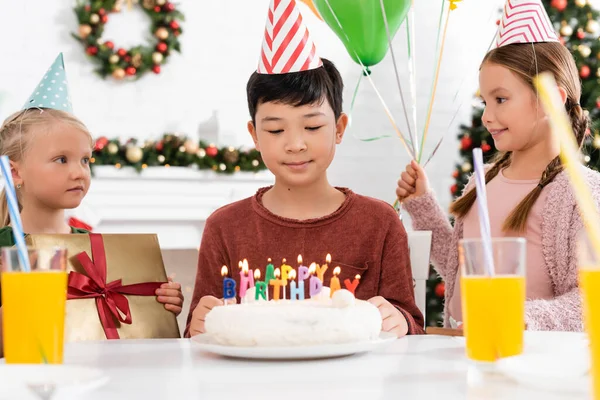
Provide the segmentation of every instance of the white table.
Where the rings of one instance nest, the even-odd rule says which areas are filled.
[[[464,354],[464,339],[429,335],[407,337],[399,340],[379,352],[327,360],[272,362],[229,359],[198,352],[188,340],[145,340],[74,343],[66,346],[65,364],[90,366],[100,368],[111,377],[108,384],[85,395],[85,400],[128,399],[196,399],[200,400],[253,399],[267,400],[308,399],[348,400],[353,399],[369,400],[388,399],[439,399],[443,400],[462,399],[542,399],[546,400],[580,398],[573,395],[534,390],[517,384],[500,375],[489,375],[478,382],[468,370],[468,364]]]

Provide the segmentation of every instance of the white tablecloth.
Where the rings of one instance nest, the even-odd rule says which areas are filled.
[[[76,398],[88,400],[149,399],[187,399],[210,400],[238,399],[283,400],[293,399],[362,400],[393,399],[438,399],[442,400],[465,399],[542,399],[546,400],[586,398],[586,396],[533,389],[516,383],[499,374],[488,374],[483,377],[473,373],[464,354],[464,339],[429,335],[402,338],[378,352],[326,360],[272,362],[229,359],[199,352],[189,340],[146,340],[91,342],[68,344],[65,351],[65,364],[97,367],[111,378],[107,384]],[[580,340],[581,336],[573,334],[573,340]],[[57,395],[56,400],[66,399]]]

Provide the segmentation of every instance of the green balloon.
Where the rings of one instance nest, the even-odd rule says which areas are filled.
[[[388,50],[388,39],[380,0],[312,0],[323,19],[342,41],[353,60],[366,66],[372,66],[382,61]],[[391,37],[393,38],[406,17],[411,5],[411,0],[384,0],[384,6]]]

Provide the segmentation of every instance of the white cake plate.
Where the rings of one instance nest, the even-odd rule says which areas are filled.
[[[374,340],[362,342],[308,346],[270,347],[261,347],[257,346],[251,347],[226,346],[215,343],[211,337],[205,334],[197,335],[191,338],[192,345],[199,350],[223,356],[237,358],[271,360],[296,360],[317,359],[338,357],[374,351],[386,345],[391,343],[397,339],[396,335],[382,331],[379,338]]]

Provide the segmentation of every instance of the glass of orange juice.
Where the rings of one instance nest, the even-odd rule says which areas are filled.
[[[466,354],[470,360],[483,363],[492,363],[500,358],[521,354],[523,350],[525,289],[526,240],[522,238],[496,238],[491,240],[491,248],[494,270],[491,275],[486,265],[484,242],[480,239],[464,239],[459,242],[459,263],[461,270],[461,302],[463,317],[463,327],[466,340]]]
[[[2,296],[3,338],[5,361],[12,364],[35,364],[40,363],[61,364],[63,359],[63,345],[65,313],[65,307],[67,295],[67,251],[63,248],[41,249],[28,249],[31,270],[26,272],[20,262],[17,249],[13,247],[3,247],[1,251],[2,268],[0,278]]]
[[[578,242],[578,255],[580,290],[582,295],[584,324],[590,343],[591,363],[591,371],[593,386],[593,399],[600,399],[600,256],[598,255],[600,249],[595,249],[591,244],[587,236],[582,232]]]

